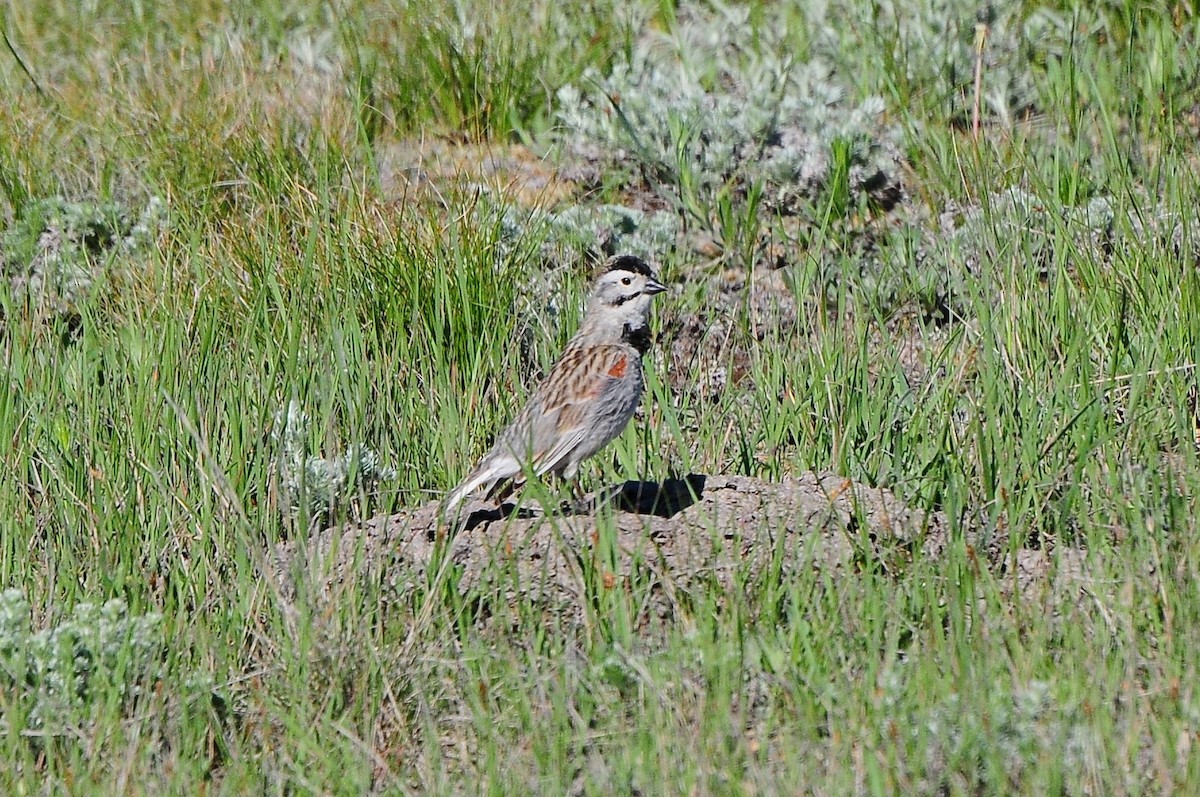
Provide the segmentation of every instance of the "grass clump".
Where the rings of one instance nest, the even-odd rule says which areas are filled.
[[[628,35],[621,4],[601,1],[570,9],[542,0],[525,0],[497,8],[482,8],[457,0],[432,4],[405,4],[384,14],[367,12],[365,29],[345,25],[348,42],[355,46],[354,81],[367,116],[364,127],[369,133],[389,130],[404,136],[430,125],[443,132],[472,139],[529,138],[544,131],[550,121],[557,87],[566,84],[591,65],[608,63]]]

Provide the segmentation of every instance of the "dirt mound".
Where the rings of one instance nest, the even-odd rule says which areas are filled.
[[[282,547],[275,560],[286,592],[293,592],[298,581],[308,584],[316,594],[332,597],[347,583],[362,578],[380,578],[388,588],[404,593],[415,584],[428,585],[433,562],[452,563],[460,593],[491,587],[507,595],[574,604],[584,600],[586,581],[595,581],[607,588],[650,581],[653,593],[664,598],[660,611],[669,611],[675,592],[699,581],[732,587],[736,579],[753,579],[776,567],[785,572],[799,568],[894,568],[916,555],[939,556],[945,547],[948,526],[943,515],[908,508],[889,490],[867,487],[835,474],[809,474],[775,484],[747,477],[693,475],[660,483],[628,481],[596,510],[539,512],[474,502],[464,507],[457,533],[438,528],[438,506],[433,501],[412,511],[314,534],[309,540]]]
[[[563,508],[547,513],[528,498],[520,508],[474,501],[463,507],[456,533],[439,523],[436,501],[394,515],[325,530],[278,548],[274,560],[276,581],[288,600],[302,591],[321,604],[365,583],[380,584],[387,600],[399,600],[451,581],[460,595],[468,596],[486,619],[488,603],[530,599],[561,618],[577,620],[599,590],[624,589],[645,597],[640,613],[645,622],[677,616],[689,593],[715,584],[724,590],[744,589],[758,578],[785,579],[804,568],[897,573],[916,558],[939,560],[945,555],[951,528],[943,514],[910,508],[887,489],[868,487],[838,475],[809,473],[777,483],[747,477],[693,475],[660,483],[631,481],[604,493],[608,500],[586,497],[587,511]],[[1007,551],[1007,544],[967,539],[1011,599],[1042,602],[1056,611],[1071,603],[1086,603],[1113,586],[1095,582],[1083,548]]]

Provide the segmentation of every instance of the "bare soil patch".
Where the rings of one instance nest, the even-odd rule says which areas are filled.
[[[949,543],[949,524],[943,514],[912,508],[887,489],[870,487],[833,473],[808,473],[776,483],[748,477],[693,475],[660,483],[633,481],[583,499],[588,509],[563,507],[546,512],[533,500],[499,506],[478,500],[465,504],[456,533],[438,522],[438,503],[432,502],[395,514],[324,530],[280,547],[275,556],[276,572],[287,596],[295,596],[298,586],[321,603],[366,580],[379,582],[395,598],[429,584],[442,564],[451,566],[460,595],[489,595],[491,600],[533,600],[555,613],[578,616],[597,589],[646,588],[645,620],[672,618],[691,590],[715,585],[730,591],[762,577],[782,577],[806,567],[852,574],[869,570],[896,573],[917,558],[942,559]],[[1085,550],[1069,549],[1060,567],[1049,550],[1021,550],[1014,561],[995,550],[990,564],[1002,581],[1022,595],[1054,594],[1075,599],[1088,580]],[[1016,562],[1018,578],[1004,577]]]
[[[277,563],[285,584],[294,586],[299,578],[327,597],[358,578],[375,577],[404,592],[406,583],[422,582],[443,549],[459,570],[458,587],[464,594],[502,576],[510,592],[556,603],[583,601],[585,570],[610,587],[644,578],[667,596],[698,581],[732,587],[737,579],[754,578],[772,568],[897,567],[918,552],[937,557],[946,545],[947,524],[943,516],[909,508],[888,490],[867,487],[837,475],[809,473],[777,484],[746,477],[694,475],[661,483],[626,481],[599,510],[541,512],[541,508],[471,502],[465,506],[457,534],[439,526],[436,501],[408,511],[320,532],[305,541],[289,544],[278,552]],[[599,520],[611,514],[611,524]]]

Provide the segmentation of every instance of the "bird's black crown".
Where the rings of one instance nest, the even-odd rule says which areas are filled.
[[[632,255],[619,255],[609,259],[604,268],[602,273],[608,273],[613,271],[622,270],[627,271],[649,277],[654,277],[653,273],[649,266],[641,259]]]

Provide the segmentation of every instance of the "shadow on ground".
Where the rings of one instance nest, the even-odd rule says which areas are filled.
[[[516,503],[506,502],[499,505],[472,508],[462,522],[458,533],[469,532],[481,526],[506,519],[531,520],[542,518],[593,515],[603,504],[621,512],[669,518],[687,509],[702,497],[706,481],[705,475],[692,474],[682,479],[668,479],[661,482],[629,480],[618,487],[601,491],[578,502],[565,503],[553,512],[544,512],[541,507],[530,508]]]

